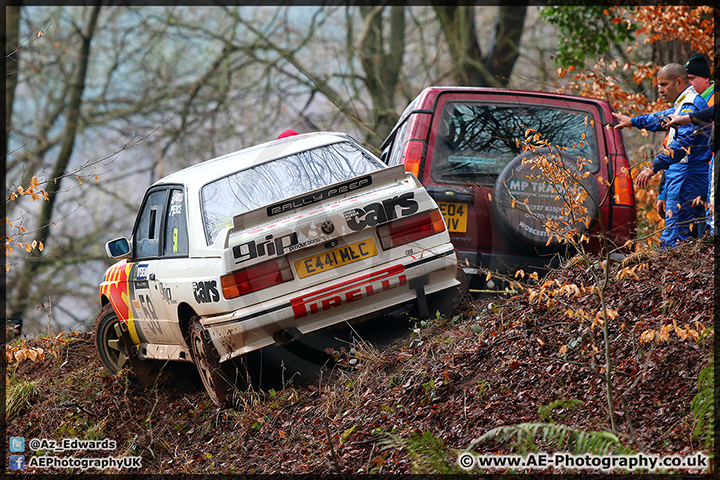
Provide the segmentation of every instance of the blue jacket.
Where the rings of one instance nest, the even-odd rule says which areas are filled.
[[[707,165],[710,159],[711,153],[709,147],[710,136],[697,132],[692,124],[679,126],[667,147],[672,153],[661,152],[653,162],[653,169],[655,173],[669,168],[672,164],[683,163],[691,165]],[[708,107],[706,101],[697,93],[693,87],[689,86],[678,97],[671,108],[663,111],[639,116],[632,118],[631,122],[634,127],[654,131],[664,130],[661,126],[661,119],[663,115],[676,114],[684,115],[694,113]],[[691,153],[687,155],[688,148]]]
[[[690,224],[704,217],[704,208],[700,205],[692,206],[693,200],[698,197],[706,202],[708,187],[708,164],[711,157],[709,133],[690,124],[677,127],[677,131],[670,131],[667,147],[653,160],[653,172],[665,171],[665,182],[662,194],[657,198],[666,200],[665,228],[661,237],[663,244],[673,245],[691,235],[688,229]],[[678,97],[671,108],[660,112],[635,117],[630,121],[634,127],[654,131],[663,130],[661,126],[661,117],[670,114],[692,114],[707,107],[705,100],[697,93],[693,87],[689,86]]]

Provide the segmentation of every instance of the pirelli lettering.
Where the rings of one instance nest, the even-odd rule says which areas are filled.
[[[357,279],[327,288],[302,297],[298,297],[291,300],[291,304],[295,318],[298,319],[350,303],[406,285],[407,281],[404,265],[397,265],[388,269],[361,277]]]

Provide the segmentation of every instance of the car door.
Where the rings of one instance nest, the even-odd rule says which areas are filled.
[[[134,317],[141,331],[139,335],[141,342],[164,344],[175,344],[183,340],[176,322],[168,312],[172,296],[163,280],[164,263],[171,259],[186,256],[188,252],[186,222],[184,203],[184,193],[181,187],[171,186],[163,186],[149,190],[136,221],[133,237],[133,252],[132,267],[128,278],[130,302]]]
[[[184,340],[178,322],[178,306],[182,295],[180,291],[188,291],[188,258],[189,254],[188,233],[188,222],[185,190],[180,186],[173,186],[168,190],[167,204],[161,228],[161,239],[160,254],[156,263],[156,281],[153,292],[161,322],[164,338],[171,344],[183,344]]]

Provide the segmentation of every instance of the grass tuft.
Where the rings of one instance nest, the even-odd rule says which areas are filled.
[[[36,388],[38,382],[34,381],[21,381],[7,387],[6,400],[6,421],[12,418],[20,412],[24,406],[29,405],[31,400],[39,394]]]

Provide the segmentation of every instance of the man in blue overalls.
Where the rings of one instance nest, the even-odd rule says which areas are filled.
[[[665,170],[666,207],[665,212],[665,228],[660,238],[664,246],[673,246],[691,236],[691,231],[697,228],[698,219],[704,219],[705,214],[703,203],[707,200],[708,178],[708,164],[711,154],[709,146],[710,137],[706,132],[696,131],[692,125],[685,125],[670,131],[668,144],[654,160],[652,166],[640,172],[636,179],[637,187],[644,188],[656,173]],[[667,101],[672,103],[672,108],[651,114],[630,117],[613,113],[619,122],[614,128],[633,127],[654,131],[663,130],[664,119],[670,114],[686,115],[707,107],[707,103],[688,82],[687,72],[682,65],[673,63],[663,67],[657,74],[658,93]]]

